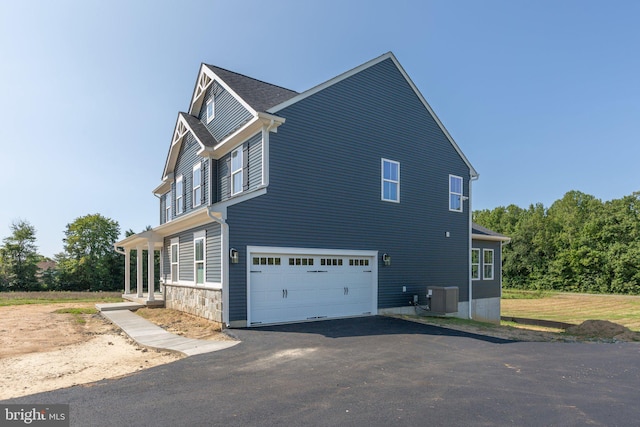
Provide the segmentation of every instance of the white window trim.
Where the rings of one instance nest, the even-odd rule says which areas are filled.
[[[202,230],[194,233],[193,246],[193,251],[194,273],[194,278],[193,283],[197,286],[204,286],[207,284],[206,279],[206,230]],[[200,262],[196,260],[196,242],[201,240],[203,245],[203,258]],[[197,281],[197,263],[202,263],[203,267],[203,282],[199,284]]]
[[[171,206],[172,208],[172,191],[170,191],[166,194],[165,199],[165,223],[171,221],[172,217]]]
[[[192,178],[192,182],[194,185],[192,191],[192,203],[193,207],[201,206],[202,192],[202,175],[201,168],[202,166],[200,161],[193,166]],[[195,184],[196,180],[196,173],[200,182],[200,184],[196,186]],[[200,189],[200,197],[196,197],[196,191]]]
[[[492,249],[483,249],[482,254],[482,276],[483,280],[493,280],[494,278],[495,262],[495,257],[494,250]],[[485,261],[485,253],[489,252],[492,254],[491,257],[492,262],[490,264],[486,264]],[[485,276],[485,267],[488,265],[492,266],[491,267],[491,275],[489,276]]]
[[[244,172],[242,167],[244,162],[243,155],[243,147],[241,146],[231,152],[231,156],[230,167],[231,168],[230,175],[230,180],[229,184],[231,189],[231,196],[241,193],[243,190],[244,178],[243,174]],[[239,190],[235,189],[233,183],[234,185],[234,177],[239,174],[241,177],[241,181]],[[236,152],[239,161],[240,167],[236,170],[233,169],[233,156]]]
[[[463,212],[464,194],[463,196],[464,190],[464,182],[462,177],[450,174],[449,177],[449,196],[448,201],[449,207],[449,211],[456,212]],[[451,184],[452,178],[456,178],[460,180],[461,186],[461,192],[459,193],[452,191]],[[455,195],[460,197],[460,208],[456,209],[452,208],[451,201],[451,195]]]
[[[479,248],[472,248],[471,265],[471,272],[472,280],[481,280],[481,273],[482,275],[481,267],[482,263],[481,256],[481,252]],[[477,277],[473,277],[473,266],[477,264],[478,270],[478,275]],[[478,256],[478,263],[473,263],[473,252],[477,252]]]
[[[183,196],[184,192],[184,183],[183,176],[181,175],[176,178],[176,214],[182,214],[184,211],[184,200]],[[183,191],[178,191],[178,184],[180,183],[182,187],[181,190]],[[182,201],[182,203],[179,202]]]
[[[170,260],[170,276],[169,283],[178,283],[180,279],[179,273],[180,255],[179,242],[179,238],[175,238],[171,239],[170,244],[170,254],[169,252]],[[174,247],[176,251],[176,258],[177,262],[174,264],[173,259]],[[176,281],[173,280],[174,267],[176,272]]]
[[[215,117],[215,99],[213,95],[206,101],[206,108],[207,124],[211,122]],[[209,106],[211,106],[211,114],[209,113],[210,111]]]
[[[400,162],[383,158],[381,160],[381,200],[384,201],[396,203],[400,203]],[[385,162],[396,164],[398,169],[398,177],[397,181],[388,179],[385,179],[384,174],[384,168]],[[384,186],[385,182],[389,182],[393,183],[397,185],[397,199],[388,199],[384,197]]]

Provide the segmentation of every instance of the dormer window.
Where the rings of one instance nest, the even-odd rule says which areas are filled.
[[[207,123],[211,122],[215,116],[215,107],[214,96],[212,95],[206,102],[206,111]]]

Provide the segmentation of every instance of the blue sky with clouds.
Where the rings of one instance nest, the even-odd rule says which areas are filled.
[[[547,206],[573,188],[609,201],[639,190],[638,175],[640,160],[640,1],[540,0],[429,0],[215,1],[121,0],[99,1],[0,1],[0,163],[3,173],[0,188],[0,237],[7,237],[12,220],[26,219],[36,227],[40,252],[49,257],[62,250],[65,225],[88,213],[100,213],[119,222],[122,230],[139,230],[159,222],[158,200],[150,193],[159,183],[178,111],[187,110],[200,62],[210,63],[301,92],[386,52],[393,52],[481,176],[474,186],[474,210],[514,203],[523,207],[540,201]]]

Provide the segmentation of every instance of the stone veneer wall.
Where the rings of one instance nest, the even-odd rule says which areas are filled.
[[[222,290],[218,289],[210,289],[185,286],[178,286],[169,284],[165,284],[164,289],[165,307],[185,312],[211,320],[219,323],[223,322],[222,312],[223,308]]]

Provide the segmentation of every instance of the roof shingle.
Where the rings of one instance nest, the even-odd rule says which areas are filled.
[[[291,98],[299,94],[292,90],[258,80],[250,77],[208,64],[203,64],[207,67],[223,80],[239,96],[255,110],[261,112],[265,112],[270,108]]]

